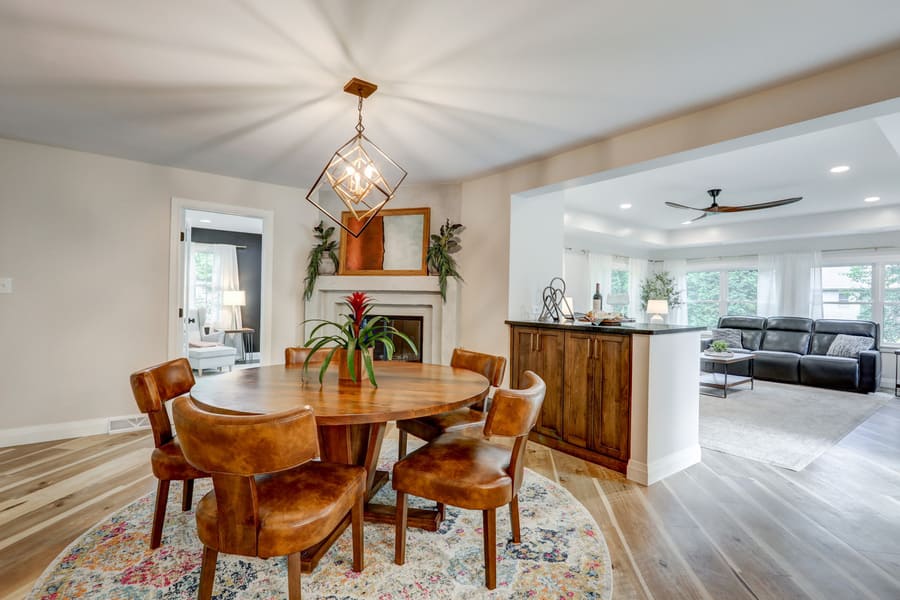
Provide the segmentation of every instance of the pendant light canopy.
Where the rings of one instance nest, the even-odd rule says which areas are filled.
[[[344,91],[358,97],[358,121],[355,136],[336,150],[305,198],[351,235],[357,238],[391,198],[407,175],[406,171],[395,162],[365,135],[362,119],[362,101],[376,91],[377,85],[353,77],[344,87]]]

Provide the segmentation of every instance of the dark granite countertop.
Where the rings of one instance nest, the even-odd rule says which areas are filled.
[[[559,322],[530,320],[506,320],[505,323],[509,325],[568,330],[592,331],[602,333],[625,335],[641,334],[646,335],[655,335],[702,331],[708,328],[697,326],[639,323],[624,323],[620,325],[596,325],[586,322],[563,321]]]

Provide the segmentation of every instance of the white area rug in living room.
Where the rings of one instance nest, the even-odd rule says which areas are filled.
[[[783,384],[756,380],[754,390],[731,390],[726,399],[700,395],[700,443],[702,447],[771,464],[796,471],[801,470],[844,437],[891,399],[887,393],[862,394],[796,385]]]

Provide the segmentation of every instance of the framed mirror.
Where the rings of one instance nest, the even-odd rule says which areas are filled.
[[[395,209],[382,210],[377,216],[373,217],[361,235],[355,238],[342,229],[341,233],[339,275],[399,275],[420,276],[427,275],[426,257],[430,230],[430,208]],[[342,212],[342,220],[345,225],[352,225],[352,213]]]

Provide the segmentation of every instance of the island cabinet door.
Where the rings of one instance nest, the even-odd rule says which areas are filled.
[[[590,435],[590,426],[592,411],[592,401],[594,382],[594,372],[597,371],[595,357],[595,339],[599,336],[589,333],[565,332],[565,367],[564,382],[565,416],[563,426],[563,440],[581,448],[587,448]]]
[[[550,329],[513,327],[511,343],[511,387],[522,388],[521,374],[526,370],[532,370],[544,380],[547,389],[540,416],[534,428],[535,432],[555,438],[561,438],[563,409],[563,365],[564,337],[563,332]]]
[[[592,417],[590,425],[588,448],[602,454],[622,460],[627,460],[629,453],[630,414],[631,392],[631,337],[622,335],[598,335],[595,346],[596,366],[594,372]]]

